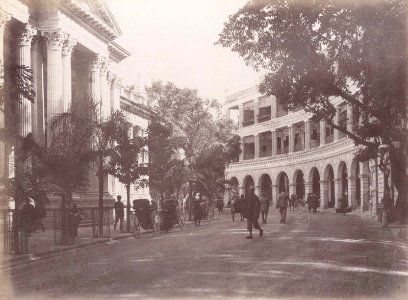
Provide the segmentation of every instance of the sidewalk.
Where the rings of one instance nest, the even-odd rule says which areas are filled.
[[[113,225],[110,226],[110,238],[93,238],[92,233],[92,227],[78,227],[78,236],[75,240],[75,244],[66,246],[56,245],[54,241],[54,230],[48,229],[44,232],[40,230],[35,233],[32,233],[28,240],[28,254],[12,255],[11,254],[0,256],[0,269],[7,269],[14,265],[46,258],[54,256],[69,250],[88,246],[98,244],[105,243],[109,244],[116,240],[133,237],[134,235],[130,233],[121,233],[118,229],[114,232]],[[141,235],[151,235],[153,231],[146,231],[142,229],[141,231]],[[186,221],[186,226],[187,226],[193,223],[189,221]]]
[[[134,236],[130,233],[122,233],[118,230],[114,231],[111,225],[110,238],[93,238],[92,233],[92,227],[78,227],[78,236],[75,240],[75,244],[66,246],[60,245],[56,245],[54,241],[54,230],[48,229],[44,232],[40,230],[35,233],[32,233],[28,240],[28,253],[19,255],[3,255],[0,260],[0,269],[8,268],[9,265],[20,262],[36,260],[45,257],[49,257],[74,248],[78,248],[101,243],[108,243],[111,241]],[[149,233],[142,230],[142,234]]]

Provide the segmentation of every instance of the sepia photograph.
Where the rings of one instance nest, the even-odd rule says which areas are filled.
[[[311,299],[373,299],[408,300],[408,0],[0,0],[0,300],[87,299]]]

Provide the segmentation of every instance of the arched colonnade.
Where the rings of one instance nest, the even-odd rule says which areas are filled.
[[[264,192],[274,203],[278,195],[281,191],[286,191],[290,195],[295,194],[298,198],[305,199],[308,193],[316,193],[320,198],[321,208],[332,208],[337,207],[341,198],[346,198],[349,206],[354,208],[361,207],[367,208],[369,204],[370,191],[369,170],[368,162],[360,163],[354,158],[351,161],[341,160],[335,163],[329,162],[322,162],[317,165],[299,165],[295,167],[277,167],[269,169],[243,171],[236,174],[230,174],[226,177],[234,182],[236,190],[241,194],[247,194],[250,187],[254,185],[257,196]]]

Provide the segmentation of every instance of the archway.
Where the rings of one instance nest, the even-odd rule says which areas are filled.
[[[312,184],[312,193],[313,193],[319,197],[320,197],[320,175],[316,167],[313,167],[310,172],[310,181]]]
[[[237,178],[236,177],[232,177],[230,180],[230,187],[232,194],[234,194],[239,195],[239,183]]]
[[[260,184],[259,182],[260,190],[260,195],[263,193],[265,193],[266,197],[269,199],[273,198],[272,197],[272,181],[269,175],[267,174],[263,174],[260,179]]]
[[[297,199],[304,199],[305,193],[305,184],[304,175],[302,171],[301,170],[297,170],[294,175],[293,181],[295,185],[295,189],[294,191],[296,195]]]
[[[354,208],[355,204],[356,206],[360,206],[361,204],[361,190],[360,169],[360,165],[357,159],[353,159],[350,169],[351,185],[350,189],[349,189],[351,193],[351,203]]]
[[[338,179],[339,179],[341,183],[340,192],[339,194],[340,198],[346,198],[348,203],[348,174],[347,167],[344,161],[343,161],[339,164],[338,171]]]
[[[244,193],[246,197],[249,193],[249,190],[250,188],[255,186],[254,181],[252,177],[253,176],[247,175],[249,176],[246,176],[243,182],[244,192]]]
[[[277,178],[278,188],[278,192],[280,193],[283,191],[287,193],[289,193],[289,180],[287,175],[285,172],[281,172],[278,176]]]
[[[327,204],[329,208],[334,208],[335,206],[335,193],[334,174],[333,168],[330,164],[326,166],[326,167],[324,175],[324,179],[327,183]]]

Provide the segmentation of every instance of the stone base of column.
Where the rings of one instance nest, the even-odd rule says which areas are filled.
[[[89,192],[83,192],[79,193],[78,201],[74,201],[78,206],[87,207],[98,207],[99,195],[98,191],[91,191]],[[104,207],[113,206],[115,201],[115,198],[110,193],[104,192],[103,197],[103,199]],[[126,195],[123,195],[121,200],[126,199]]]

